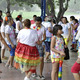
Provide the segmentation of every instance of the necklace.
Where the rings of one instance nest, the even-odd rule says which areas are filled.
[[[41,27],[38,27],[34,26],[33,29],[35,30],[36,28],[37,31],[41,29]]]

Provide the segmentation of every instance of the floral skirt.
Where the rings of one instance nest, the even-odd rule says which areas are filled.
[[[29,70],[31,67],[35,67],[40,64],[40,59],[38,51],[36,47],[37,46],[31,47],[31,46],[20,43],[18,43],[18,44],[15,51],[15,56],[14,61],[15,59],[14,67],[19,68],[24,72]]]

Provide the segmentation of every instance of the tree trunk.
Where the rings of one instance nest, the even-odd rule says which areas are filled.
[[[6,0],[7,2],[7,12],[10,12],[10,0]]]

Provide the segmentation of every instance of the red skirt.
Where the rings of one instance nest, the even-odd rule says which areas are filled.
[[[15,63],[15,67],[18,68],[20,63],[21,66],[22,64],[22,68],[24,66],[36,66],[40,64],[40,59],[38,51],[36,47],[37,46],[32,47],[28,45],[20,43],[18,43],[18,44],[15,51],[15,59],[14,57]]]

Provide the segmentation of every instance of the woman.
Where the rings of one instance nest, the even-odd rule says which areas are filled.
[[[22,22],[22,15],[18,15],[16,19],[16,32],[17,36],[19,32],[23,27]]]
[[[25,28],[20,31],[17,38],[18,42],[18,44],[15,51],[15,65],[13,65],[17,68],[20,68],[22,72],[25,72],[26,74],[26,78],[25,76],[24,80],[30,80],[30,78],[31,74],[36,72],[36,66],[40,63],[40,59],[38,51],[36,47],[36,43],[38,43],[39,45],[38,38],[37,31],[30,29],[30,27],[31,23],[29,19],[26,19],[24,22],[24,24]]]

